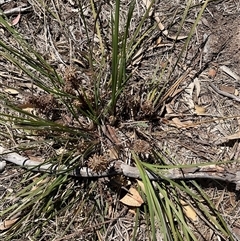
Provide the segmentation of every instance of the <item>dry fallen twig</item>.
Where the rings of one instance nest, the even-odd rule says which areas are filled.
[[[0,0],[0,5],[4,4],[11,1],[13,0]]]
[[[193,168],[184,168],[162,169],[161,170],[158,176],[154,175],[147,171],[146,172],[148,176],[151,180],[162,180],[166,178],[175,180],[178,179],[212,179],[219,180],[236,184],[236,190],[240,190],[240,171],[234,170],[230,170],[214,165],[205,166]],[[12,152],[0,146],[0,152],[3,163],[5,161],[13,163],[24,168],[29,169],[33,171],[37,171],[58,174],[62,173],[66,173],[70,169],[64,165],[60,166],[58,165],[44,164],[34,161],[33,161],[14,152]],[[136,167],[129,166],[120,160],[116,160],[111,163],[109,168],[104,172],[98,173],[94,172],[88,167],[77,168],[71,171],[69,175],[77,177],[103,177],[117,175],[123,175],[130,178],[141,179],[140,173]]]
[[[14,14],[22,13],[27,11],[31,9],[33,7],[29,6],[27,7],[21,6],[19,7],[14,8],[7,10],[3,11],[5,12],[0,12],[0,15],[4,15],[8,16]]]
[[[240,98],[239,97],[234,95],[218,89],[216,86],[211,83],[209,83],[210,86],[214,91],[223,96],[231,98],[238,102],[240,102]]]

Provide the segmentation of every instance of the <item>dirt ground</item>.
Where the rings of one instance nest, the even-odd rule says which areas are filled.
[[[119,106],[121,110],[120,123],[115,129],[119,139],[132,135],[133,131],[131,126],[127,124],[127,120],[138,121],[150,121],[148,127],[142,127],[138,129],[138,134],[145,133],[153,144],[168,154],[168,162],[176,164],[186,164],[229,161],[229,168],[240,168],[238,161],[240,154],[239,132],[240,114],[240,0],[235,0],[210,1],[202,17],[186,50],[177,65],[174,72],[169,75],[169,70],[173,66],[183,47],[185,38],[177,41],[163,34],[163,30],[157,28],[143,41],[141,54],[136,56],[136,60],[129,64],[127,70],[133,74],[119,103],[124,103],[129,100],[127,105]],[[76,0],[44,1],[55,16],[42,8],[38,1],[33,0],[7,1],[0,1],[0,9],[6,11],[20,6],[31,7],[22,13],[19,20],[15,27],[24,37],[60,74],[64,75],[68,66],[73,65],[83,80],[83,84],[89,82],[92,74],[88,72],[88,65],[85,52],[87,43],[86,34],[77,12],[78,5]],[[214,203],[235,235],[236,240],[240,240],[239,193],[229,184],[206,181],[203,185],[208,196]],[[24,104],[32,90],[28,87],[32,81],[0,56],[0,74],[1,92],[6,87],[17,88],[21,91],[12,97],[17,104]],[[164,0],[154,4],[154,14],[160,17],[162,25],[168,30],[169,36],[175,36],[185,8],[182,1],[170,1]],[[117,219],[113,219],[108,224],[105,236],[98,240],[130,240],[129,236],[133,228],[134,216],[125,209],[120,206],[116,212]],[[64,222],[59,226],[55,223],[49,228],[40,240],[97,240],[90,227],[98,225],[93,221],[89,226],[89,230],[82,228],[81,214],[78,215],[79,223],[75,222],[71,232],[60,238],[59,234],[64,228]],[[181,78],[183,79],[164,100],[160,98],[156,113],[153,120],[148,120],[150,108],[145,102],[145,90],[151,87],[153,76],[161,76],[160,86],[165,86],[164,95]],[[0,174],[0,197],[4,198],[7,194],[12,193],[10,203],[14,202],[14,193],[23,187],[19,182],[23,171],[8,164],[6,170]],[[106,55],[110,55],[111,50],[110,37],[110,13],[113,6],[112,1],[96,1],[96,8],[101,7],[100,17],[104,42],[110,47],[106,51]],[[218,240],[203,216],[194,226],[198,240]],[[200,8],[194,7],[189,12],[180,35],[184,36],[188,34]],[[137,0],[134,18],[131,28],[135,29],[145,11],[144,1]],[[15,40],[0,26],[1,38],[11,45],[16,45]],[[138,229],[138,240],[148,240],[147,235],[144,231],[146,225],[143,220]],[[94,39],[94,51],[96,58],[101,56],[99,41]],[[7,146],[11,146],[20,140],[7,139],[2,135],[1,140]],[[143,27],[147,29],[154,25],[155,19],[150,16]],[[126,18],[128,1],[123,1],[122,20]],[[86,17],[90,13],[88,1],[82,1]],[[88,22],[90,31],[94,31],[94,22],[90,16]],[[11,22],[15,20],[19,13],[7,14]],[[10,204],[1,202],[0,209],[4,210]],[[112,191],[106,192],[105,197],[109,199],[108,195],[115,195]],[[55,147],[49,146],[48,153]],[[37,87],[33,93],[39,94]],[[125,27],[123,21],[120,29]],[[106,65],[106,73],[110,67]],[[202,1],[196,1],[196,5]],[[139,107],[138,102],[143,103]]]

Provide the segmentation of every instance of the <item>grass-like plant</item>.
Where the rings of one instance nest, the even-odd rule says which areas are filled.
[[[0,214],[5,219],[17,217],[18,221],[5,232],[5,240],[12,240],[23,236],[27,236],[38,241],[40,236],[44,236],[43,240],[52,239],[51,235],[46,234],[45,229],[53,222],[58,223],[59,217],[66,218],[60,222],[59,229],[63,230],[60,237],[68,236],[77,221],[90,236],[85,235],[85,240],[108,240],[108,223],[104,219],[109,213],[109,205],[102,195],[103,188],[96,179],[92,180],[74,180],[68,176],[72,170],[80,166],[89,165],[98,172],[109,165],[107,151],[112,152],[107,135],[103,130],[108,125],[116,128],[123,122],[129,121],[132,113],[125,113],[128,99],[123,97],[129,89],[132,72],[127,70],[135,55],[152,32],[157,28],[157,24],[146,29],[142,28],[149,15],[153,2],[149,6],[135,30],[130,29],[136,4],[135,0],[130,2],[124,23],[121,20],[121,0],[116,0],[112,12],[110,25],[111,33],[111,44],[107,43],[104,39],[99,18],[101,11],[101,7],[91,0],[89,4],[94,22],[94,32],[91,31],[84,12],[86,7],[79,0],[78,5],[79,15],[84,26],[88,47],[85,57],[88,63],[88,71],[91,73],[87,83],[81,82],[74,68],[70,66],[64,76],[60,73],[45,60],[38,52],[14,27],[10,26],[7,19],[0,15],[0,22],[15,41],[16,46],[12,46],[5,41],[0,40],[0,57],[14,66],[32,81],[32,86],[38,88],[37,92],[32,91],[31,95],[21,104],[16,104],[14,99],[6,93],[0,93],[1,103],[7,111],[2,113],[0,118],[2,134],[5,139],[9,136],[4,130],[10,129],[12,141],[7,143],[7,147],[19,151],[32,153],[40,147],[54,146],[61,154],[50,154],[45,157],[45,163],[68,166],[69,170],[58,175],[52,174],[37,174],[27,171],[22,173],[23,177],[16,194],[19,201],[15,201],[4,210]],[[131,240],[138,240],[139,234],[137,230],[141,218],[145,218],[147,232],[150,240],[198,240],[189,224],[190,220],[186,216],[180,199],[184,195],[197,207],[202,216],[207,217],[211,227],[216,229],[222,236],[233,240],[226,224],[204,192],[196,182],[191,182],[189,186],[184,182],[173,181],[165,178],[163,169],[173,168],[162,157],[158,148],[153,145],[153,149],[150,154],[155,161],[151,163],[144,162],[142,157],[133,151],[129,151],[131,158],[129,165],[136,165],[139,170],[144,187],[142,194],[145,198],[146,205],[142,208],[137,208],[135,219],[135,227]],[[146,94],[146,100],[150,109],[142,119],[151,122],[151,118],[155,115],[158,109],[158,105],[165,91],[159,88],[162,78],[156,74]],[[180,52],[179,56],[172,68],[168,70],[169,81],[190,42],[196,26],[209,2],[205,1]],[[64,23],[58,14],[39,1],[37,5],[52,16],[64,28]],[[189,0],[179,28],[178,36],[191,7],[193,2]],[[116,143],[112,143],[118,158],[126,157],[126,153]],[[156,176],[156,181],[151,181],[146,172],[150,172]],[[35,109],[37,113],[29,112],[25,105]],[[135,112],[133,105],[128,112]],[[98,44],[94,43],[94,38],[98,38]],[[110,48],[110,58],[106,50]],[[138,124],[142,126],[141,119]],[[158,176],[162,181],[157,181]],[[131,180],[133,184],[137,180]]]

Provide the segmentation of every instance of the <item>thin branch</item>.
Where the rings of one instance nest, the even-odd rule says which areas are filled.
[[[13,0],[0,0],[0,5],[4,4],[11,1]]]
[[[5,12],[0,12],[0,15],[4,15],[8,16],[11,15],[25,12],[31,9],[32,7],[30,6],[26,7],[20,6],[18,7],[17,7],[11,9],[3,11]]]
[[[116,160],[111,163],[109,167],[105,172],[97,173],[93,171],[88,167],[76,168],[70,171],[69,167],[62,165],[58,165],[44,164],[39,162],[33,161],[14,152],[12,152],[0,146],[0,153],[2,161],[10,162],[27,169],[34,171],[44,172],[58,174],[67,173],[71,176],[88,178],[86,177],[94,177],[98,178],[102,177],[118,175],[123,175],[127,177],[137,179],[141,179],[140,173],[137,168],[128,165],[120,160]],[[162,169],[156,169],[157,175],[151,173],[147,171],[146,172],[150,180],[159,180],[170,179],[174,180],[179,179],[210,179],[219,180],[227,182],[236,184],[236,190],[240,190],[240,171],[234,170],[236,169],[228,170],[228,169],[213,165],[208,165],[210,166],[205,166],[193,168],[184,168]]]
[[[211,83],[209,83],[209,85],[214,91],[223,96],[228,97],[235,100],[235,101],[240,102],[240,98],[239,97],[234,95],[218,89],[216,86]]]

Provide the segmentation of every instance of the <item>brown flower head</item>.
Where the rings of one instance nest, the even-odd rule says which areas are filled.
[[[94,154],[92,158],[91,156],[88,161],[88,167],[94,172],[98,173],[106,171],[107,168],[109,164],[109,162],[104,156],[100,155]]]

